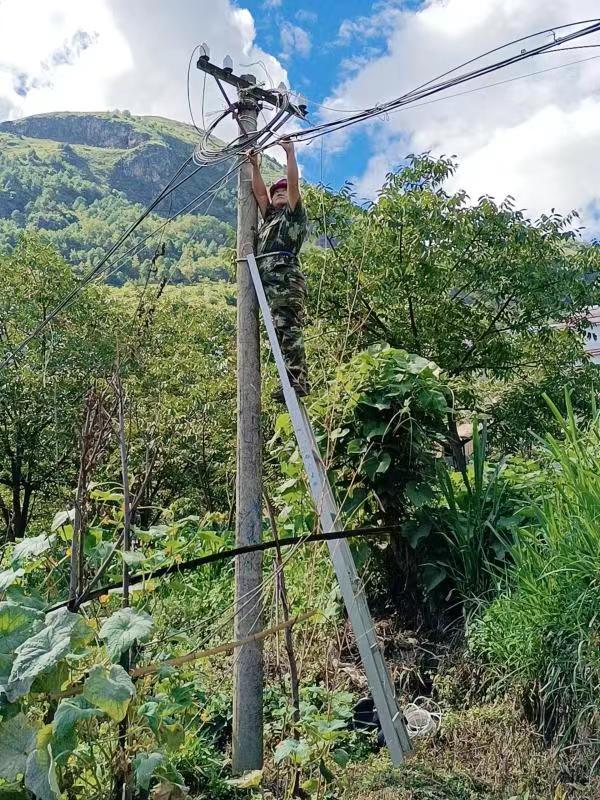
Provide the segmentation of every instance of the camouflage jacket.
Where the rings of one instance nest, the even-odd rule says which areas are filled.
[[[284,208],[276,210],[271,204],[267,209],[264,221],[258,232],[257,241],[257,255],[284,252],[297,257],[307,233],[307,216],[301,199],[299,199],[293,211],[288,204]]]

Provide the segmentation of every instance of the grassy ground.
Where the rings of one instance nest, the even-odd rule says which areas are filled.
[[[575,783],[567,777],[569,770],[565,754],[560,755],[544,747],[535,733],[514,707],[507,705],[479,706],[462,712],[449,712],[444,717],[442,727],[435,737],[418,741],[414,752],[401,768],[394,768],[384,753],[372,756],[366,763],[349,767],[344,777],[343,789],[338,796],[348,800],[600,800],[600,782]]]

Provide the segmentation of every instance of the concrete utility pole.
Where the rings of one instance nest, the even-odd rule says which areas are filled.
[[[237,462],[236,489],[236,546],[260,542],[262,519],[262,452],[260,419],[261,409],[261,383],[258,305],[252,278],[246,260],[237,261]],[[262,641],[257,641],[239,648],[234,662],[233,731],[232,769],[237,774],[262,768],[263,758],[263,662]],[[262,630],[262,552],[237,556],[235,563],[235,610],[234,639],[243,639]],[[257,204],[251,189],[252,172],[250,163],[243,159],[238,178],[237,253],[240,260],[253,251],[258,218]],[[258,104],[250,92],[238,87],[238,121],[240,136],[257,130]],[[255,84],[254,75],[242,75],[242,79]]]
[[[242,156],[238,181],[237,253],[237,337],[238,371],[237,403],[236,542],[238,546],[257,543],[261,540],[262,510],[262,452],[260,422],[261,404],[261,387],[258,306],[254,285],[245,257],[253,252],[259,211],[251,188],[251,164]],[[239,647],[234,660],[233,735],[232,770],[237,774],[262,768],[263,759],[263,718],[262,714],[263,680],[262,640]],[[279,109],[282,99],[282,90],[271,91],[257,85],[255,75],[234,75],[232,59],[227,55],[222,68],[211,62],[208,45],[202,44],[197,68],[214,77],[221,92],[238,122],[240,136],[250,139],[257,128],[259,103]],[[262,553],[238,555],[235,564],[235,640],[244,639],[262,630]],[[305,118],[306,108],[288,102],[286,114]],[[237,103],[231,103],[224,85],[234,86],[238,92]]]
[[[251,191],[251,165],[243,158],[240,164],[238,191],[238,420],[236,541],[239,546],[260,542],[262,514],[261,480],[262,474],[260,420],[260,373],[258,308],[260,304],[288,409],[293,424],[314,502],[324,531],[340,530],[340,514],[309,418],[292,389],[253,252],[258,207]],[[393,764],[400,764],[411,747],[403,716],[394,695],[394,687],[386,667],[362,586],[347,541],[330,543],[330,553]],[[240,648],[234,666],[233,772],[239,773],[262,768],[262,686],[263,678],[262,647],[255,641]],[[214,77],[233,114],[238,119],[241,141],[256,142],[258,102],[280,109],[285,87],[270,91],[257,86],[254,75],[234,76],[232,59],[227,55],[222,69],[211,63],[208,46],[203,43],[197,67]],[[236,560],[236,584],[235,639],[243,639],[260,631],[262,606],[261,586],[262,560],[260,553],[240,555]],[[284,114],[305,117],[307,107],[301,100],[296,107],[288,100]],[[227,96],[223,83],[236,86],[239,101],[234,106]],[[284,123],[278,118],[278,129]]]

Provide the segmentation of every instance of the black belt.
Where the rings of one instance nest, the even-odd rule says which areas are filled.
[[[273,251],[270,252],[259,254],[255,256],[256,260],[267,257],[279,256],[283,256],[289,258],[297,259],[297,255],[289,251]]]

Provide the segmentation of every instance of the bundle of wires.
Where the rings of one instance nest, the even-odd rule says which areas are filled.
[[[225,109],[206,129],[199,144],[195,149],[193,157],[195,163],[200,165],[217,164],[234,157],[242,156],[251,149],[256,150],[262,150],[296,111],[290,101],[289,93],[276,90],[272,90],[279,100],[275,115],[261,128],[255,132],[242,133],[230,143],[224,146],[215,146],[214,132],[220,123],[232,113],[232,107]]]
[[[350,115],[286,134],[286,138],[296,141],[307,142],[324,135],[370,119],[384,116],[455,87],[545,53],[554,53],[578,48],[564,46],[595,33],[600,33],[600,17],[562,25],[536,32],[495,48],[465,62],[420,85],[401,96],[365,109],[352,112],[339,111]],[[195,160],[199,163],[206,159],[217,159],[242,152],[250,147],[255,150],[263,149],[277,143],[282,137],[275,137],[281,118],[281,108],[271,122],[252,135],[251,140],[241,137],[221,149],[209,148],[208,140],[219,123],[231,112],[227,108],[210,127],[195,155]],[[476,68],[466,69],[508,48],[520,46],[519,52]],[[553,36],[551,41],[526,49],[523,44],[539,36]],[[566,31],[561,37],[556,36],[556,31]],[[600,46],[596,44],[587,47]]]

